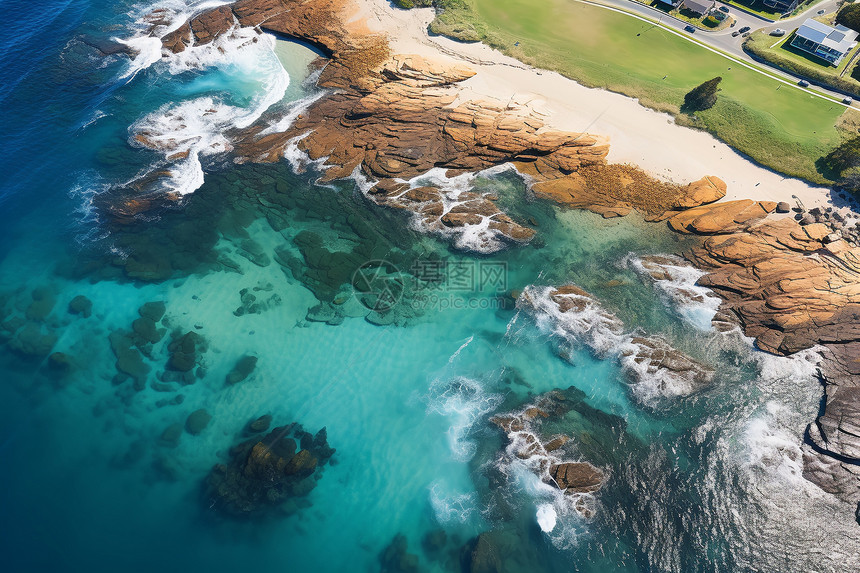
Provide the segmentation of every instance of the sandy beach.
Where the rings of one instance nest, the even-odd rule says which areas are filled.
[[[355,21],[365,19],[369,29],[388,35],[394,53],[411,54],[468,64],[478,73],[464,83],[460,100],[480,99],[525,102],[546,114],[546,123],[557,129],[608,137],[610,145],[609,161],[619,163],[631,163],[662,179],[680,183],[694,181],[705,175],[717,175],[729,185],[725,200],[745,198],[792,202],[795,195],[806,207],[834,205],[830,189],[783,176],[753,163],[707,133],[677,125],[670,115],[645,108],[634,99],[604,90],[588,88],[557,73],[534,68],[481,44],[464,44],[442,37],[429,37],[426,27],[435,15],[433,9],[396,10],[385,0],[355,0],[356,10]]]

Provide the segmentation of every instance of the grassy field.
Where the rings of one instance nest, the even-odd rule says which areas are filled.
[[[777,39],[761,32],[754,32],[744,41],[744,49],[749,52],[795,74],[809,78],[823,85],[828,85],[860,97],[860,83],[849,73],[843,73],[849,64],[853,67],[857,63],[852,60],[860,45],[845,56],[838,67],[834,67],[819,59],[790,45],[795,35],[791,34],[774,45]]]
[[[735,6],[760,15],[771,20],[778,20],[781,16],[780,12],[776,11],[757,0],[746,0],[742,1],[732,0],[726,0],[725,3]]]
[[[822,183],[827,182],[815,167],[816,160],[841,142],[842,134],[835,127],[844,110],[842,106],[816,97],[750,70],[666,31],[626,15],[568,0],[454,0],[434,25],[435,31],[466,37],[474,36],[523,61],[542,68],[556,70],[586,85],[605,88],[638,98],[649,107],[678,114],[685,93],[698,84],[716,76],[724,77],[716,107],[691,118],[679,114],[680,120],[705,129],[762,164],[787,174]]]

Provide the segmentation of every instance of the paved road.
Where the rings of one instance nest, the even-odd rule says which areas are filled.
[[[741,49],[744,38],[740,35],[733,37],[731,33],[748,25],[751,30],[763,29],[769,31],[778,28],[784,29],[789,33],[807,18],[817,15],[818,11],[832,12],[836,10],[838,0],[826,0],[811,7],[796,16],[773,22],[757,15],[741,11],[730,5],[717,2],[718,6],[724,5],[728,7],[732,16],[738,21],[735,27],[719,31],[711,31],[698,29],[692,34],[684,30],[688,23],[671,17],[662,11],[633,0],[578,0],[628,13],[637,14],[650,20],[657,20],[660,26],[689,39],[697,41],[729,55],[748,67],[754,66],[757,72],[764,64],[755,60]],[[843,100],[844,94],[816,85],[815,91],[797,87],[798,77],[771,66],[766,66],[769,75],[814,95],[824,94],[839,101]]]

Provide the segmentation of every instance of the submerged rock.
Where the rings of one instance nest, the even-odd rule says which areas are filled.
[[[167,427],[160,436],[159,440],[159,444],[163,446],[172,448],[178,445],[182,435],[183,429],[182,424],[174,423]]]
[[[166,311],[166,304],[162,301],[155,301],[153,302],[148,302],[141,306],[138,310],[139,315],[143,318],[150,320],[154,323],[158,323],[163,317]]]
[[[91,317],[93,304],[91,300],[82,295],[78,295],[71,300],[69,304],[69,314],[80,315],[86,318]]]
[[[156,323],[150,319],[145,317],[141,317],[133,321],[132,328],[136,336],[136,342],[138,346],[149,344],[154,344],[160,341],[166,333],[166,329],[161,329],[157,328]]]
[[[327,443],[313,444],[298,451],[296,441],[290,436],[301,428],[294,424],[273,429],[266,437],[248,440],[231,449],[229,463],[215,465],[207,478],[205,491],[208,505],[227,515],[235,517],[249,517],[294,511],[288,507],[290,499],[305,497],[315,486],[315,482],[325,456],[330,457],[334,452]]]
[[[48,358],[48,365],[50,369],[61,374],[66,374],[72,370],[73,366],[72,362],[69,356],[61,352],[53,352]]]
[[[169,344],[168,349],[170,356],[168,362],[168,368],[182,372],[189,372],[197,365],[198,353],[205,351],[205,342],[202,336],[193,331],[189,331],[182,335],[175,333],[173,341]]]
[[[238,359],[232,370],[228,374],[226,377],[226,384],[231,385],[236,384],[245,380],[252,374],[255,369],[258,359],[256,356],[247,355]]]
[[[493,532],[486,532],[479,535],[466,546],[467,554],[468,571],[471,573],[503,573],[503,567],[499,549],[495,539]]]
[[[118,372],[126,375],[134,380],[134,385],[137,390],[143,390],[146,384],[146,380],[150,371],[150,366],[144,362],[143,357],[139,351],[133,347],[134,342],[132,338],[122,331],[114,331],[109,336],[110,345],[117,359],[115,365]]]
[[[401,534],[397,534],[379,556],[380,568],[380,573],[417,573],[419,570],[419,565],[418,556],[408,552],[408,542],[405,536]]]
[[[198,435],[208,426],[212,418],[212,416],[204,409],[199,409],[190,414],[187,419],[185,425],[185,430],[192,435]]]
[[[25,315],[27,319],[40,322],[44,321],[53,309],[56,303],[56,298],[54,293],[50,288],[41,287],[33,290],[31,294],[33,300],[27,309]]]
[[[266,431],[270,427],[273,417],[270,415],[263,415],[250,423],[248,426],[248,431],[252,433],[258,433]]]
[[[22,320],[13,324],[14,319],[8,321],[11,330],[17,330],[16,334],[8,343],[10,349],[28,359],[40,359],[48,356],[56,343],[58,338],[52,331],[43,332],[42,326],[34,322],[25,322]],[[18,324],[24,323],[19,331]]]

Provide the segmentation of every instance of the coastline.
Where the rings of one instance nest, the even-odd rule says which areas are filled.
[[[547,125],[560,130],[584,132],[609,138],[608,162],[629,163],[660,179],[680,184],[698,179],[705,173],[719,177],[728,185],[724,201],[747,199],[794,203],[794,195],[808,208],[836,206],[830,189],[784,176],[754,163],[708,133],[675,124],[672,116],[646,108],[627,96],[600,89],[588,88],[558,73],[533,68],[480,43],[466,44],[443,37],[430,37],[426,27],[435,15],[434,9],[395,10],[385,0],[355,0],[353,21],[364,20],[372,31],[387,35],[393,53],[412,54],[468,65],[478,73],[461,84],[461,101],[492,98],[503,101],[530,101],[535,108],[544,113]],[[527,93],[514,86],[529,86]]]
[[[426,26],[432,11],[399,11],[381,0],[340,0],[333,3],[244,0],[200,14],[161,39],[167,49],[179,54],[200,37],[215,38],[234,29],[236,23],[322,46],[328,58],[316,85],[330,90],[275,133],[258,124],[233,132],[237,162],[275,162],[295,151],[326,168],[317,183],[349,178],[369,183],[359,187],[366,198],[380,206],[406,210],[421,232],[446,235],[458,250],[489,254],[510,245],[528,243],[538,232],[536,223],[515,220],[497,206],[498,194],[469,187],[469,175],[510,163],[526,176],[534,196],[572,208],[585,208],[610,219],[636,210],[649,222],[665,221],[674,232],[699,236],[702,244],[679,254],[705,274],[698,281],[722,298],[718,321],[739,326],[761,351],[785,356],[823,345],[833,354],[836,372],[821,375],[826,391],[824,408],[806,430],[814,451],[804,450],[804,475],[824,490],[856,503],[860,497],[860,485],[849,468],[832,466],[835,459],[860,459],[853,419],[860,417],[860,395],[852,378],[860,351],[860,255],[857,245],[856,216],[835,208],[830,190],[791,180],[751,163],[706,133],[675,125],[668,116],[641,107],[634,99],[584,87],[557,74],[531,68],[480,45],[451,44],[451,50],[428,36]],[[803,204],[794,218],[789,214],[794,197]],[[527,85],[531,93],[520,93],[514,85]],[[672,163],[679,157],[686,158],[682,167]]]

